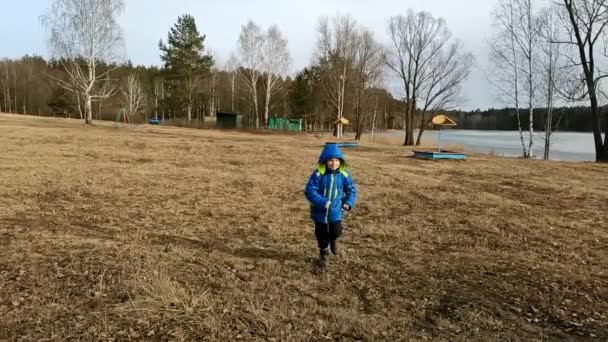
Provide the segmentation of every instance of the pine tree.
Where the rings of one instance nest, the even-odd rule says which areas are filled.
[[[313,95],[312,82],[309,69],[306,68],[297,74],[291,87],[289,94],[289,100],[292,112],[297,116],[301,116],[307,114],[311,110],[312,98]]]
[[[188,14],[179,17],[174,27],[169,30],[166,46],[161,39],[159,43],[159,47],[161,51],[161,59],[170,76],[170,95],[178,97],[180,102],[185,102],[187,106],[187,118],[189,122],[192,118],[193,100],[195,92],[201,78],[207,75],[214,62],[212,56],[204,54],[204,43],[206,36],[200,34],[197,28],[194,17]]]

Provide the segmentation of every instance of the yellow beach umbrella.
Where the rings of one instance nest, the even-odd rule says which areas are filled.
[[[456,126],[457,124],[456,122],[447,116],[443,114],[439,114],[441,115],[434,116],[431,121],[433,124],[439,126],[438,139],[438,151],[441,152],[441,126]]]

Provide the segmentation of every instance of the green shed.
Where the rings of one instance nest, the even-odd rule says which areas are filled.
[[[231,112],[216,112],[216,127],[220,129],[235,129],[242,128],[242,114]]]
[[[299,118],[294,118],[272,117],[268,117],[268,123],[267,128],[277,130],[298,131],[302,131],[303,125],[303,119]]]

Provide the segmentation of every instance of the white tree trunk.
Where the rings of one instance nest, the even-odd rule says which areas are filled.
[[[3,90],[3,97],[4,111],[8,113],[8,105],[7,86],[5,81],[4,80],[4,76],[2,80]],[[1,111],[3,109],[1,108],[0,108]]]
[[[532,151],[534,138],[533,133],[534,133],[533,122],[533,112],[534,110],[531,104],[529,112],[529,136],[528,153],[528,157],[531,158],[533,157],[533,153]]]
[[[14,107],[15,113],[18,113],[18,105],[17,86],[17,75],[15,66],[13,64],[13,70],[14,88]],[[25,114],[24,112],[23,114]]]
[[[77,102],[79,114],[79,117],[82,121],[85,117],[82,109],[81,98],[80,93],[76,92],[75,95],[77,98]]]
[[[267,76],[266,88],[265,101],[264,116],[264,120],[263,124],[266,128],[268,124],[269,114],[270,102],[271,98],[271,94],[273,86],[273,75],[269,74]]]
[[[258,107],[258,103],[257,86],[256,88],[254,84],[253,89],[253,97],[254,103],[255,123],[255,127],[257,130],[260,126],[260,120]]]
[[[378,96],[376,96],[376,100],[374,109],[374,113],[372,122],[371,139],[372,144],[374,139],[374,134],[376,123],[377,112],[378,100]]]
[[[346,85],[346,63],[344,63],[342,76],[341,79],[340,95],[339,114],[337,119],[341,121],[344,115],[344,105],[345,101]],[[340,122],[338,128],[338,139],[344,138],[343,137],[343,126],[342,122]]]
[[[231,83],[231,111],[234,112],[235,110],[235,100],[234,102],[235,94],[235,83],[236,73],[234,72],[232,72]]]
[[[7,69],[7,74],[6,78],[7,84],[7,89],[8,107],[8,112],[11,113],[12,113],[12,104],[10,88],[10,74],[8,74],[8,67]]]
[[[192,106],[193,108],[192,101],[192,95],[190,91],[189,91],[187,107],[187,121],[190,122],[192,117]]]
[[[525,141],[521,124],[520,108],[519,103],[519,69],[518,60],[515,40],[516,40],[514,29],[512,26],[510,33],[511,52],[513,57],[514,94],[515,106],[516,113],[519,133],[522,146],[523,157],[527,157],[528,155],[526,148]],[[513,21],[514,15],[514,10],[511,2],[510,9],[510,15],[511,21]]]
[[[165,110],[164,101],[165,97],[164,92],[164,79],[161,83],[161,101],[163,102],[162,115],[162,121],[164,124],[165,118]]]
[[[155,93],[154,91],[155,99],[155,120],[158,120],[158,93],[159,91],[158,82],[155,82]]]
[[[533,157],[533,152],[532,148],[534,139],[533,134],[534,129],[533,124],[534,101],[535,97],[535,86],[533,81],[534,77],[533,65],[534,61],[533,60],[534,56],[533,52],[534,40],[535,38],[532,33],[534,29],[533,26],[532,0],[527,0],[526,4],[527,16],[528,31],[527,48],[528,73],[529,99],[529,134],[528,157],[531,158]]]
[[[90,93],[85,93],[86,99],[85,115],[86,115],[85,123],[88,124],[92,124],[92,99]]]
[[[27,89],[26,80],[24,76],[23,83],[23,113],[26,114],[27,114],[27,104],[26,106],[27,100]]]
[[[550,154],[550,149],[552,129],[553,99],[553,90],[549,89],[548,101],[547,108],[548,113],[547,114],[545,129],[545,138],[544,155],[543,159],[548,161]]]

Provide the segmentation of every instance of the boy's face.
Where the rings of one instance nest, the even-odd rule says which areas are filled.
[[[329,169],[333,171],[337,170],[340,166],[340,159],[336,158],[331,158],[327,161],[327,165]]]

